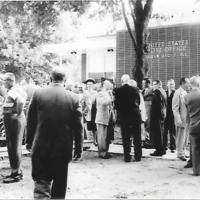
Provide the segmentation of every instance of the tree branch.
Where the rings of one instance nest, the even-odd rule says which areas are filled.
[[[145,24],[145,29],[147,25],[151,16],[152,12],[152,7],[154,0],[147,0],[147,1],[144,7],[143,20]]]
[[[136,21],[135,13],[133,12],[134,10],[135,2],[132,0],[128,0],[129,5],[131,13],[131,14],[134,24]],[[131,4],[132,2],[132,6]]]
[[[132,32],[128,18],[126,14],[124,2],[125,1],[121,0],[122,10],[122,11],[125,21],[128,31],[133,42],[134,47],[136,50],[137,47],[135,38]]]

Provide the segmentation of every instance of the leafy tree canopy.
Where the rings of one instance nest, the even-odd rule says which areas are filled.
[[[83,3],[80,1],[1,1],[0,4],[0,70],[7,71],[11,71],[15,73],[19,79],[28,75],[35,76],[44,74],[49,71],[50,65],[50,61],[56,57],[52,55],[50,59],[48,55],[42,57],[39,48],[42,44],[50,41],[52,35],[56,30],[56,26],[58,22],[58,17],[62,11],[67,11],[76,12],[80,15],[83,14],[88,4],[87,2]]]

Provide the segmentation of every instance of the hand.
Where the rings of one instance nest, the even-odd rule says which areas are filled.
[[[31,152],[31,146],[27,144],[26,145],[26,149],[30,152]]]
[[[177,123],[178,126],[181,126],[182,124],[182,120],[178,120]]]

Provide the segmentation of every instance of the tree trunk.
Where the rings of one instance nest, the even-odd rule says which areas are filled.
[[[146,74],[145,75],[144,64],[144,60],[145,56],[144,49],[144,27],[143,23],[139,22],[136,22],[135,25],[135,37],[137,45],[135,49],[135,65],[133,71],[133,76],[134,78],[137,82],[140,89],[142,88],[142,81],[144,78]]]
[[[133,29],[132,29],[127,16],[125,8],[125,4],[123,0],[121,0],[122,6],[122,11],[128,31],[132,40],[135,51],[135,65],[132,70],[133,76],[134,78],[137,82],[140,89],[142,88],[142,80],[146,77],[148,70],[148,65],[146,57],[147,51],[147,42],[148,38],[147,29],[148,23],[151,16],[152,10],[153,0],[146,0],[146,2],[144,6],[143,5],[142,0],[128,0],[131,12],[131,16],[134,23],[134,32]]]

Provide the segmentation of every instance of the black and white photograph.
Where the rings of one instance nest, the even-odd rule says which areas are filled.
[[[199,186],[200,182],[200,0],[54,0],[33,0],[25,1],[0,0],[0,199],[159,199],[200,199]]]

